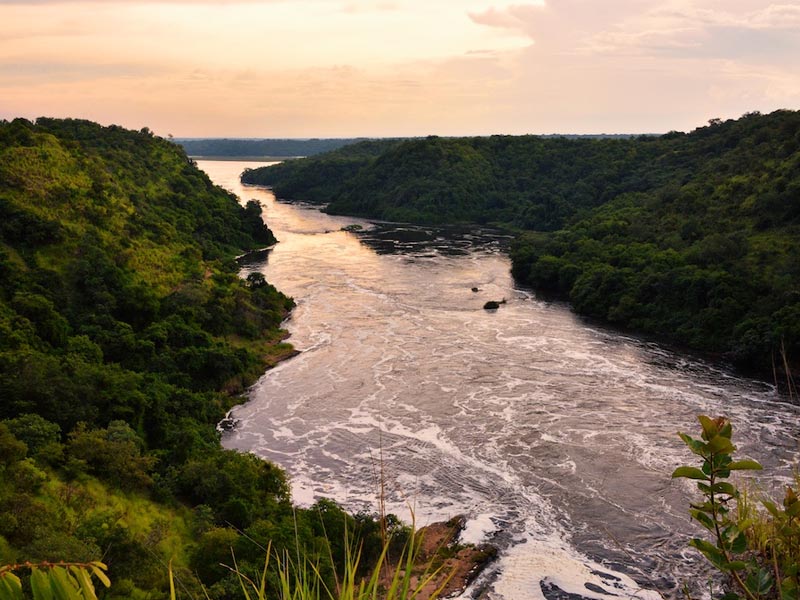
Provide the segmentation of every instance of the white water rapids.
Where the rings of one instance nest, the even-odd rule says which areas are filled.
[[[251,163],[199,161],[214,181],[245,199],[256,198],[264,204],[264,217],[280,242],[271,251],[248,258],[242,274],[258,270],[281,291],[294,297],[298,305],[286,325],[299,355],[265,374],[250,391],[247,402],[232,411],[238,427],[223,437],[225,447],[253,452],[284,467],[290,475],[295,501],[306,505],[325,495],[349,509],[375,511],[381,461],[389,509],[408,521],[412,507],[418,526],[464,513],[469,520],[465,540],[494,542],[501,556],[465,595],[507,600],[578,595],[589,598],[680,596],[683,582],[699,593],[704,589],[705,563],[686,543],[698,531],[687,516],[695,485],[669,476],[677,466],[694,462],[675,432],[697,433],[696,414],[725,415],[732,419],[740,456],[758,459],[766,468],[760,484],[777,494],[797,463],[800,410],[784,402],[769,385],[735,376],[722,368],[583,321],[562,304],[544,301],[514,285],[503,246],[508,241],[489,233],[381,225],[363,234],[341,231],[342,226],[368,221],[325,215],[312,208],[277,202],[268,190],[241,187],[237,175]],[[481,309],[487,299],[507,301],[495,313]]]

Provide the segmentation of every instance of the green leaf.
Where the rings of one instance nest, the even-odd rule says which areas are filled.
[[[733,571],[739,571],[744,569],[747,567],[747,563],[743,561],[729,561],[726,566],[726,570]]]
[[[798,597],[798,589],[796,581],[790,577],[786,577],[781,583],[780,586],[781,600],[796,600]]]
[[[767,500],[763,500],[762,503],[768,511],[773,517],[778,517],[780,514],[780,512],[775,504],[771,501]]]
[[[728,466],[732,461],[732,457],[728,454],[716,454],[713,459],[713,464],[715,469],[719,470]]]
[[[23,600],[22,586],[19,578],[14,573],[7,573],[0,577],[0,598],[10,600]]]
[[[705,457],[708,453],[706,449],[706,444],[698,440],[696,440],[687,435],[683,433],[679,432],[678,434],[691,451],[697,455]]]
[[[676,469],[672,474],[672,478],[686,478],[698,480],[707,480],[710,478],[704,473],[700,469],[693,467],[684,466]]]
[[[768,570],[761,568],[756,573],[752,573],[747,579],[746,584],[749,590],[758,595],[766,595],[771,589],[773,585],[773,579],[771,574]]]
[[[721,435],[717,435],[708,442],[708,449],[715,453],[720,453],[729,454],[733,452],[735,448],[730,439]]]
[[[762,465],[756,461],[747,459],[743,460],[739,460],[731,462],[727,467],[730,470],[759,470],[763,469]]]
[[[716,546],[706,540],[695,538],[690,541],[690,545],[698,549],[701,553],[705,555],[707,559],[720,569],[724,569],[727,562],[723,551]]]
[[[49,574],[50,584],[55,596],[56,600],[80,600],[81,597],[79,584],[74,578],[70,576],[67,570],[62,567],[55,567],[50,570]]]
[[[94,575],[101,581],[106,588],[110,587],[111,584],[109,579],[103,571],[107,568],[106,565],[100,562],[92,562],[90,566]]]
[[[735,486],[728,482],[719,482],[711,486],[711,490],[716,494],[726,494],[732,497],[738,497],[738,491]]]
[[[33,595],[35,600],[54,600],[53,592],[50,585],[50,581],[48,575],[40,569],[33,568],[31,573],[30,582]]]
[[[716,507],[709,502],[711,501],[707,501],[701,504],[693,503],[689,506],[696,510],[700,510],[709,514],[713,513]],[[698,486],[706,484],[698,483]]]
[[[747,540],[746,536],[744,532],[740,532],[733,541],[730,547],[730,551],[736,554],[740,554],[746,551],[747,547]]]
[[[715,531],[714,521],[709,515],[702,511],[698,510],[693,510],[689,512],[693,518],[710,531]]]
[[[72,566],[70,569],[80,585],[81,592],[86,600],[96,600],[96,592],[90,576],[84,567]]]
[[[712,419],[705,415],[699,415],[698,418],[699,421],[703,430],[703,438],[707,440],[711,440],[718,435],[718,429],[716,421]]]

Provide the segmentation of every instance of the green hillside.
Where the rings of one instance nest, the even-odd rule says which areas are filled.
[[[769,115],[751,114],[725,122],[715,120],[693,132],[611,139],[494,136],[479,138],[428,138],[393,143],[349,156],[358,146],[245,174],[243,181],[271,185],[278,196],[326,204],[328,212],[384,219],[428,223],[492,223],[521,231],[512,253],[513,272],[518,281],[571,300],[576,311],[701,350],[722,354],[742,367],[770,375],[783,371],[784,355],[795,370],[800,364],[800,222],[800,112],[778,111]]]
[[[273,186],[277,194],[283,198],[295,198],[314,203],[330,203],[344,194],[351,179],[385,151],[400,142],[391,140],[379,140],[359,142],[316,157],[280,163],[269,168],[246,169],[240,178],[244,184]]]
[[[221,449],[215,427],[241,391],[271,364],[292,352],[279,325],[294,303],[257,275],[241,281],[233,257],[248,249],[268,246],[276,241],[261,219],[261,207],[252,201],[244,207],[194,166],[180,147],[150,134],[74,120],[39,119],[35,124],[21,119],[0,124],[0,563],[49,560],[105,560],[118,598],[161,598],[168,592],[166,565],[172,558],[183,587],[202,598],[201,583],[213,599],[240,596],[237,578],[218,563],[230,564],[232,547],[241,566],[263,565],[264,546],[296,548],[297,542],[313,556],[319,555],[324,576],[330,580],[332,565],[342,548],[329,549],[323,533],[357,522],[329,501],[309,511],[292,507],[283,471],[255,457]],[[371,532],[366,549],[380,546],[374,523],[365,517],[358,521]]]
[[[671,156],[664,156],[664,183],[643,190],[621,193],[582,218],[573,218],[567,228],[551,234],[527,233],[519,237],[512,252],[514,274],[517,280],[568,298],[577,311],[629,328],[654,334],[700,350],[723,354],[742,368],[784,381],[784,357],[795,371],[800,365],[800,113],[785,111],[766,116],[749,115],[737,121],[715,124],[663,142],[677,144]]]

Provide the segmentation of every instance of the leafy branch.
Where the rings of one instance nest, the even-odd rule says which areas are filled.
[[[800,565],[800,503],[794,490],[789,486],[781,511],[773,501],[766,500],[762,502],[768,513],[742,510],[742,495],[735,485],[727,480],[733,471],[759,470],[763,467],[754,460],[734,460],[733,455],[736,449],[732,442],[732,427],[730,422],[721,416],[715,420],[702,415],[698,417],[702,430],[701,439],[695,439],[683,433],[678,434],[692,452],[702,458],[701,468],[690,466],[678,467],[671,477],[696,480],[704,501],[691,504],[690,516],[712,534],[712,540],[693,538],[689,544],[697,549],[720,571],[730,577],[731,589],[723,596],[723,600],[735,600],[743,597],[749,600],[798,600],[798,572]],[[766,534],[766,543],[760,543]]]
[[[106,574],[107,566],[98,560],[86,563],[57,562],[23,563],[0,566],[0,600],[24,600],[22,580],[14,573],[27,568],[31,571],[30,585],[34,600],[97,600],[97,596],[92,578],[94,576],[106,587],[110,587],[110,582]]]

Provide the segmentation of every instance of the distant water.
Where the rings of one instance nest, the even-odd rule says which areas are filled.
[[[258,271],[299,304],[286,325],[301,354],[266,374],[251,390],[248,403],[233,410],[239,426],[222,440],[225,446],[255,453],[283,466],[291,475],[294,499],[305,505],[322,496],[334,498],[350,509],[375,511],[381,453],[391,510],[406,520],[412,507],[419,525],[464,513],[469,519],[465,540],[493,542],[501,548],[500,558],[465,596],[498,599],[567,598],[566,592],[590,598],[680,596],[684,580],[700,595],[708,572],[686,541],[697,532],[686,512],[694,489],[689,481],[669,479],[674,468],[692,461],[675,432],[696,432],[696,414],[730,416],[741,453],[765,464],[761,485],[775,491],[797,463],[800,410],[782,402],[771,387],[653,344],[585,323],[562,304],[547,302],[514,285],[504,249],[509,239],[490,231],[467,231],[371,224],[362,220],[324,215],[313,208],[277,202],[269,191],[239,185],[238,174],[253,163],[199,161],[215,182],[247,199],[257,198],[265,205],[265,218],[281,243],[268,252],[249,257],[242,274]],[[507,301],[495,313],[481,309],[487,299]],[[356,223],[369,231],[345,233],[341,227]]]

